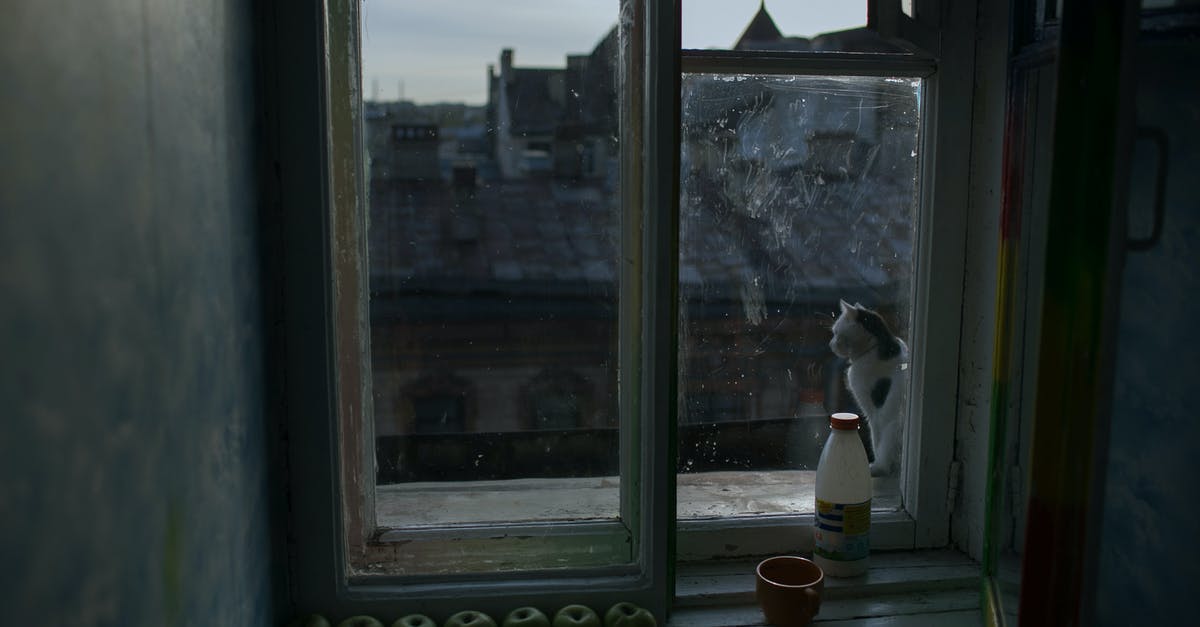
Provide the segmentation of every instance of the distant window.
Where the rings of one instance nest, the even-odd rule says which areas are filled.
[[[421,434],[450,433],[461,433],[465,431],[465,399],[460,395],[444,394],[419,397],[412,399],[414,418],[414,433]]]
[[[433,125],[394,125],[392,128],[392,135],[393,139],[399,142],[422,141],[433,141],[438,139],[439,135],[439,130],[437,126]]]
[[[747,407],[748,395],[729,392],[704,391],[688,395],[688,404],[686,408],[685,421],[692,423],[711,423],[733,421],[745,421],[748,416]]]
[[[584,409],[591,405],[591,393],[588,381],[578,374],[568,370],[554,370],[548,369],[542,372],[529,385],[526,390],[528,421],[532,429],[573,429],[583,426]]]
[[[448,373],[440,373],[422,377],[406,386],[403,394],[405,402],[400,405],[402,409],[406,404],[411,411],[411,417],[408,421],[401,417],[401,431],[418,435],[433,434],[466,433],[472,425],[470,401],[474,395],[474,387],[468,379]],[[405,428],[406,423],[411,427]]]

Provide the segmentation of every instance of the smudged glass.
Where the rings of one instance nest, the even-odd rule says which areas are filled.
[[[812,511],[812,482],[831,412],[858,410],[843,381],[846,364],[827,347],[839,299],[861,303],[880,312],[897,336],[909,341],[918,188],[920,79],[881,77],[821,77],[685,74],[682,82],[680,296],[679,514],[681,518]],[[896,478],[877,480],[875,508],[895,508],[899,504]]]

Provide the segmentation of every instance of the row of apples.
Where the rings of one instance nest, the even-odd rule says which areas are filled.
[[[521,607],[510,612],[499,625],[487,614],[472,610],[461,611],[450,616],[441,627],[658,627],[652,612],[629,602],[618,602],[609,609],[602,620],[596,612],[587,606],[575,604],[562,607],[552,619],[535,607]],[[439,627],[436,621],[423,614],[411,614],[398,619],[392,623],[390,627]],[[354,616],[341,621],[336,627],[385,627],[382,622],[372,616]],[[316,614],[297,618],[290,623],[288,627],[331,627],[331,623],[321,615]]]

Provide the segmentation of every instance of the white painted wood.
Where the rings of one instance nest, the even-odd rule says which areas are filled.
[[[828,578],[817,624],[850,625],[979,625],[979,566],[960,552],[949,550],[884,552],[873,556],[867,576],[847,579]],[[754,597],[754,570],[757,560],[731,560],[680,565],[677,586],[677,601],[669,625],[683,627],[730,627],[763,625],[763,617]]]
[[[959,587],[977,588],[979,580],[979,565],[957,551],[947,550],[884,552],[872,555],[867,574],[861,577],[847,578],[828,578],[826,582],[826,597],[831,598],[865,597],[914,590],[949,589]],[[754,571],[759,559],[681,564],[677,574],[676,595],[677,605],[684,606],[753,602],[755,579]]]
[[[960,342],[965,333],[962,306],[964,288],[963,275],[967,221],[966,207],[970,141],[970,118],[962,113],[971,109],[975,19],[974,3],[951,3],[944,12],[942,52],[937,73],[925,82],[923,119],[922,210],[918,224],[917,265],[914,279],[913,378],[904,468],[905,507],[915,520],[914,547],[943,547],[949,540],[949,511],[946,501],[949,485],[949,469],[953,457]]]
[[[814,622],[819,625],[894,626],[938,626],[981,625],[978,591],[966,589],[948,591],[918,592],[874,597],[870,599],[823,599],[820,611]],[[668,623],[669,627],[759,627],[765,625],[761,609],[754,603],[730,606],[679,609],[673,613]]]
[[[982,619],[978,610],[966,610],[964,611],[951,611],[854,619],[833,621],[817,620],[818,624],[842,627],[970,627],[982,625]]]
[[[977,584],[979,577],[978,565],[923,566],[916,568],[897,568],[873,569],[865,575],[851,580],[827,578],[825,596],[830,599],[853,598],[871,598],[881,595],[910,591],[919,586],[929,589],[944,588],[972,587]],[[697,604],[726,604],[753,601],[755,578],[754,571],[755,563],[747,563],[745,569],[737,574],[681,577],[677,580],[677,594],[688,594],[687,602]]]
[[[1009,24],[1007,3],[986,0],[979,3],[979,35],[975,65],[975,95],[972,110],[969,202],[966,207],[969,220],[966,249],[963,302],[963,339],[959,355],[959,375],[955,450],[957,459],[963,464],[963,474],[955,515],[952,520],[952,539],[955,545],[977,559],[982,559],[992,387],[992,368],[996,301],[997,265],[1000,237],[999,227],[1002,204],[1003,143]]]
[[[812,530],[813,520],[811,515],[797,516],[761,516],[705,521],[680,521],[677,554],[679,561],[688,561],[735,558],[745,556],[780,554],[809,554],[813,548]],[[873,511],[870,541],[874,550],[904,549],[911,548],[914,524],[912,518],[902,511]]]
[[[713,50],[683,50],[681,62],[683,71],[688,73],[817,75],[836,76],[876,76],[880,75],[926,77],[935,70],[936,64],[930,57],[924,56],[832,51],[812,52],[778,51],[774,52]]]

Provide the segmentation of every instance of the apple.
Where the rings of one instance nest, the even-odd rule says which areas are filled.
[[[444,623],[443,627],[497,627],[495,621],[486,614],[472,610],[464,610],[453,615]]]
[[[410,614],[396,620],[390,627],[437,627],[437,623],[429,617],[422,614]]]
[[[319,614],[311,614],[306,616],[298,616],[288,623],[289,627],[331,627],[329,621]]]
[[[599,617],[590,607],[574,604],[562,608],[556,613],[551,627],[603,627]]]
[[[338,627],[384,627],[382,623],[373,617],[364,615],[349,617],[338,624]]]
[[[605,627],[658,627],[654,615],[647,610],[629,602],[619,602],[611,607],[605,614]]]
[[[546,615],[536,608],[532,607],[522,607],[515,609],[509,613],[502,623],[501,627],[551,627],[550,620]]]

